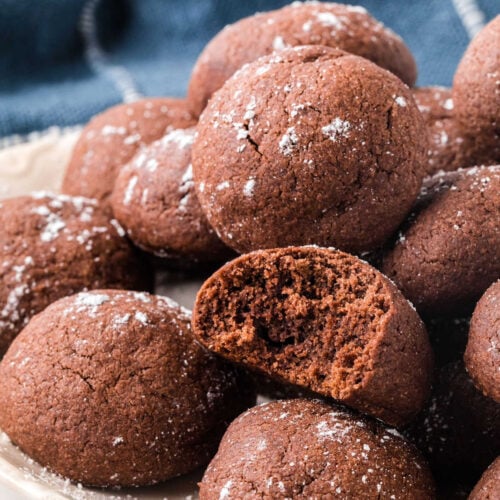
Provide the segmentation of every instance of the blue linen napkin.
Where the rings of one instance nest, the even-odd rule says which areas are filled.
[[[290,3],[285,0],[248,0],[241,2],[230,0],[37,0],[0,0],[0,134],[4,145],[22,135],[56,126],[65,127],[86,122],[93,115],[114,104],[144,96],[168,95],[182,97],[185,93],[192,66],[203,47],[224,25],[258,11],[275,9]],[[499,0],[352,0],[368,9],[373,15],[402,36],[413,52],[419,68],[419,85],[450,85],[456,66],[472,35],[500,10]]]

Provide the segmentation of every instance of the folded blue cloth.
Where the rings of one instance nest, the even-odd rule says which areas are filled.
[[[260,10],[269,10],[288,4],[283,0],[248,0],[241,2],[229,0],[78,0],[0,0],[0,137],[43,130],[53,125],[66,126],[85,123],[92,115],[116,103],[138,97],[159,95],[184,96],[192,66],[203,47],[224,25]],[[441,84],[450,85],[457,64],[469,41],[469,35],[499,12],[499,0],[417,0],[412,2],[400,0],[359,0],[373,15],[402,36],[414,54],[419,68],[419,85]]]

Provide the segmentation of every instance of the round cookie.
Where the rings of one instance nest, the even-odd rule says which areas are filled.
[[[133,242],[139,247],[160,257],[181,263],[197,262],[201,263],[222,262],[234,254],[223,244],[209,225],[197,199],[192,178],[191,148],[195,135],[195,128],[173,130],[161,139],[143,147],[131,161],[121,169],[117,177],[111,201],[114,214]]]
[[[432,353],[423,323],[409,303],[387,278],[366,263],[353,256],[336,250],[313,247],[290,247],[279,249],[256,251],[242,256],[225,265],[204,283],[198,294],[193,313],[193,332],[202,344],[223,357],[274,378],[311,390],[395,425],[406,423],[422,408],[429,394],[432,374]]]
[[[471,488],[485,469],[500,453],[500,405],[494,401],[483,396],[475,387],[465,370],[462,361],[449,364],[440,369],[431,397],[426,408],[405,432],[428,459],[435,477],[441,480],[449,479],[453,481],[468,481]]]
[[[3,200],[0,205],[0,358],[4,354],[12,340],[34,315],[59,298],[84,290],[102,288],[144,289],[150,286],[152,279],[125,236],[125,232],[115,220],[111,220],[97,209],[96,201],[90,199],[45,193],[37,193],[33,195]]]
[[[63,298],[32,319],[13,343],[0,365],[0,427],[21,450],[51,470],[73,481],[95,486],[136,486],[153,484],[190,471],[210,461],[229,422],[256,401],[246,381],[235,369],[208,353],[195,342],[190,333],[189,315],[170,299],[144,293],[101,290]]]
[[[418,311],[426,315],[461,315],[472,310],[475,303],[493,281],[500,277],[500,165],[466,169],[437,175],[427,180],[422,191],[421,198],[395,246],[387,251],[381,266],[382,272],[393,279],[405,296],[414,303]]]
[[[478,164],[473,157],[471,139],[462,132],[454,117],[454,108],[451,89],[442,87],[432,86],[413,89],[413,96],[426,125],[429,136],[426,171],[427,175],[431,175],[441,170],[449,171]]]
[[[198,197],[210,223],[225,243],[242,254],[255,249],[292,245],[313,244],[336,247],[355,253],[373,249],[384,242],[402,221],[417,197],[423,174],[422,163],[426,150],[424,124],[408,88],[389,72],[362,58],[337,50],[319,46],[289,48],[249,64],[233,75],[213,97],[200,118],[197,138],[193,146],[193,171]]]
[[[210,464],[200,484],[200,500],[210,500],[236,498],[254,499],[261,498],[292,498],[297,499],[320,498],[387,498],[426,499],[434,498],[433,480],[427,465],[417,450],[396,431],[377,422],[354,414],[339,407],[331,406],[316,400],[295,399],[264,404],[250,409],[231,424],[223,438],[217,454]]]
[[[117,105],[94,117],[83,130],[74,150],[63,180],[62,192],[72,195],[80,195],[96,199],[110,212],[110,198],[116,177],[121,169],[136,153],[142,146],[160,138],[171,130],[193,126],[197,122],[188,111],[184,100],[168,98],[148,98],[131,103]]]
[[[188,89],[188,102],[194,113],[199,115],[205,107],[209,98],[242,66],[274,51],[294,46],[307,45],[322,45],[341,49],[368,59],[392,72],[409,85],[413,85],[416,79],[417,69],[412,54],[401,38],[372,17],[363,7],[331,3],[310,2],[306,3],[294,2],[292,5],[273,11],[252,15],[226,27],[213,38],[200,55],[194,67]]]
[[[453,83],[453,101],[455,105],[455,115],[463,132],[472,138],[475,151],[476,160],[481,163],[496,163],[500,161],[500,21],[499,14],[472,40],[457,68]]]
[[[467,345],[464,358],[466,368],[476,386],[485,395],[500,403],[500,280],[491,285],[476,305],[471,321]]]
[[[469,497],[469,500],[495,500],[500,490],[500,456],[495,459],[495,460],[482,475],[480,480],[474,488]]]

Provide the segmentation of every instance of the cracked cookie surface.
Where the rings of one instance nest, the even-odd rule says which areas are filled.
[[[475,165],[477,161],[475,157],[471,138],[463,133],[455,117],[454,106],[451,89],[436,86],[413,88],[413,96],[426,126],[429,138],[428,145],[426,173],[431,176],[441,170],[450,171]]]
[[[143,264],[125,236],[125,232],[116,220],[110,219],[100,211],[95,200],[47,193],[38,193],[28,196],[8,199],[0,202],[0,359],[13,339],[32,317],[57,299],[80,291],[98,288],[147,289],[152,281],[148,274],[148,268]]]
[[[112,204],[114,215],[126,230],[129,237],[139,247],[179,266],[199,263],[222,262],[234,254],[222,243],[206,220],[195,193],[191,161],[191,149],[195,134],[195,128],[173,130],[160,139],[142,148],[132,160],[120,170],[116,180],[112,198]]]
[[[131,103],[117,105],[106,110],[92,119],[83,130],[75,147],[63,180],[62,191],[67,194],[84,196],[97,199],[104,209],[111,212],[110,199],[116,177],[120,170],[139,150],[142,146],[158,139],[173,129],[193,126],[197,122],[188,111],[185,103],[182,99],[164,98],[148,98]]]
[[[474,156],[478,163],[493,164],[500,162],[500,45],[500,15],[498,15],[485,26],[471,42],[461,60],[455,73],[452,92],[455,105],[455,114],[463,133],[469,136],[470,142],[474,149]]]
[[[337,50],[319,46],[310,46],[283,50],[243,67],[215,94],[200,118],[197,137],[193,146],[193,173],[198,197],[210,223],[225,243],[241,253],[261,248],[306,244],[333,246],[352,252],[371,250],[381,244],[398,226],[415,201],[423,175],[422,162],[426,151],[425,131],[421,116],[407,87],[391,73],[362,58]]]
[[[500,166],[477,167],[439,174],[427,179],[413,213],[402,227],[399,238],[383,259],[381,270],[394,281],[404,294],[423,315],[443,315],[466,314],[472,310],[476,302],[490,285],[500,277]]]
[[[200,500],[241,498],[254,499],[296,498],[302,499],[339,498],[345,499],[383,498],[430,499],[434,497],[433,480],[427,465],[417,450],[396,431],[377,422],[316,400],[297,399],[264,404],[251,409],[236,419],[229,427],[214,458],[210,464],[200,484]]]
[[[152,484],[190,471],[210,460],[226,427],[232,419],[254,403],[255,397],[238,371],[204,350],[191,336],[189,314],[168,298],[136,292],[100,290],[60,299],[34,318],[17,338],[0,364],[0,427],[21,450],[51,470],[77,482],[97,486],[135,486]]]
[[[302,45],[321,45],[341,49],[368,59],[393,73],[410,86],[414,84],[418,72],[411,52],[400,37],[371,16],[363,7],[324,2],[295,2],[291,5],[275,11],[258,13],[228,26],[214,37],[205,48],[196,63],[191,76],[188,91],[188,102],[191,109],[198,115],[202,112],[210,96],[241,66],[276,50]]]

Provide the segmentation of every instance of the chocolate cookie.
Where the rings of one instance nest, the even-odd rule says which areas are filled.
[[[455,115],[464,133],[473,138],[476,160],[480,163],[495,163],[500,162],[500,22],[500,15],[495,18],[473,39],[465,53],[455,73],[453,84],[453,101],[455,105]]]
[[[485,395],[500,403],[500,280],[489,287],[476,306],[471,321],[467,346],[464,357],[466,369],[477,387]]]
[[[168,132],[177,128],[185,128],[193,125],[197,122],[188,111],[184,100],[167,98],[157,98],[153,99],[145,99],[128,104],[121,104],[107,110],[93,118],[84,129],[75,147],[64,177],[62,188],[63,192],[73,195],[81,195],[97,199],[106,210],[110,210],[110,198],[115,180],[122,166],[130,160],[142,146],[160,138]]]
[[[12,340],[34,315],[56,300],[79,291],[104,287],[109,288],[141,289],[148,288],[152,281],[147,268],[141,263],[116,220],[110,220],[97,209],[96,202],[85,198],[38,193],[34,195],[4,200],[0,204],[0,358],[4,354]]]
[[[496,500],[500,491],[500,455],[488,468],[484,473],[472,492],[469,497],[469,500]]]
[[[463,363],[459,361],[443,367],[440,371],[434,387],[432,396],[426,408],[418,417],[414,424],[405,432],[428,458],[436,478],[464,481],[468,480],[471,488],[484,470],[500,453],[500,405],[492,400],[483,396],[476,388],[464,369]]]
[[[422,408],[430,389],[432,365],[432,353],[424,326],[414,309],[391,282],[372,267],[355,257],[339,251],[314,247],[291,247],[280,249],[258,251],[242,256],[225,265],[205,282],[198,294],[193,314],[193,331],[202,344],[226,358],[272,377],[300,386],[336,400],[395,425],[405,423]]]
[[[372,17],[363,7],[329,3],[305,3],[295,2],[291,5],[271,12],[259,13],[241,20],[219,32],[204,49],[194,67],[188,89],[188,101],[195,114],[200,115],[211,95],[223,85],[226,80],[242,66],[274,51],[294,46],[307,45],[322,45],[340,49],[366,58],[392,72],[409,85],[413,85],[416,79],[417,69],[412,54],[401,38]]]
[[[422,166],[426,148],[424,124],[408,88],[389,72],[362,58],[320,45],[287,49],[249,64],[233,75],[213,97],[200,118],[197,138],[193,146],[193,171],[198,197],[210,223],[226,244],[241,253],[261,248],[307,244],[338,247],[346,251],[359,252],[376,248],[398,227],[416,199],[423,175]]]
[[[473,150],[470,137],[463,134],[454,117],[454,108],[451,89],[433,86],[414,89],[413,94],[416,103],[423,117],[428,133],[428,145],[426,174],[431,175],[441,170],[449,171],[474,165],[477,163],[472,154]]]
[[[67,297],[56,302],[31,320],[14,342],[0,364],[0,426],[23,451],[46,467],[74,481],[96,486],[135,486],[152,484],[190,471],[210,461],[227,424],[256,400],[239,372],[207,352],[194,341],[190,332],[189,315],[168,298],[141,293],[101,290]]]
[[[462,315],[471,310],[489,285],[500,277],[500,166],[476,167],[437,175],[427,180],[415,213],[410,219],[394,247],[388,251],[383,260],[381,270],[394,281],[408,299],[412,301],[420,312],[426,315]]]
[[[295,399],[264,404],[250,409],[231,424],[223,438],[217,454],[210,464],[200,484],[200,500],[233,499],[241,498],[252,499],[291,498],[295,499],[328,498],[356,499],[363,498],[386,498],[429,499],[434,498],[433,480],[427,465],[416,449],[395,430],[337,407],[328,405],[317,400]]]
[[[234,254],[223,244],[209,225],[196,197],[192,175],[191,156],[191,147],[195,134],[195,128],[174,130],[158,140],[141,149],[131,162],[121,169],[117,177],[111,202],[114,214],[133,242],[141,248],[158,256],[182,264],[191,261],[201,263],[222,262]]]

